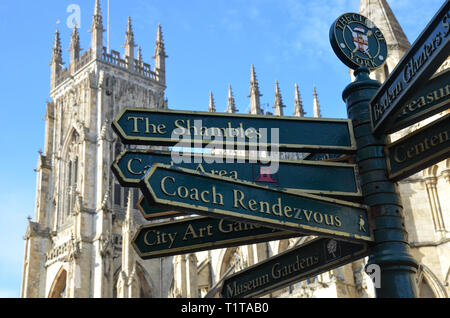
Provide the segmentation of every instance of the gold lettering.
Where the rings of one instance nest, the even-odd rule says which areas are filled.
[[[258,209],[258,208],[254,206],[257,205],[257,201],[252,199],[253,200],[249,200],[248,205],[250,210],[253,211],[257,211]]]
[[[191,224],[189,224],[183,237],[184,242],[186,240],[187,240],[189,235],[193,237],[192,238],[196,239],[198,236],[195,231]]]
[[[293,216],[288,213],[293,211],[291,207],[289,206],[285,206],[284,209],[284,215],[289,218],[290,218],[292,217]]]
[[[165,177],[161,180],[160,187],[161,185],[161,191],[162,189],[163,193],[169,196],[174,196],[176,195],[175,192],[173,193],[172,194],[167,192],[165,184],[165,181],[168,180],[172,181],[172,183],[175,183],[175,178],[167,176]]]
[[[248,210],[245,206],[245,204],[241,201],[243,200],[245,196],[243,192],[239,190],[233,189],[234,199],[234,203],[233,207],[236,208],[238,208],[238,202],[240,206],[246,210]],[[237,198],[237,197],[239,193],[240,199]]]
[[[142,117],[129,116],[127,119],[128,120],[132,119],[133,121],[133,133],[139,133],[138,124],[138,120],[144,120],[144,118]]]
[[[232,228],[232,224],[227,221],[223,220],[225,219],[220,219],[219,223],[218,227],[219,225],[219,231],[223,233],[229,233],[233,231]],[[224,222],[227,222],[227,228],[224,228]]]
[[[205,203],[209,203],[210,201],[205,198],[205,195],[209,195],[210,192],[205,190],[206,191],[202,191],[200,195],[201,199],[201,201]]]

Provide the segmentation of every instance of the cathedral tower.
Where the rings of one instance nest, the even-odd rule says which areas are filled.
[[[95,2],[91,31],[91,47],[81,54],[79,30],[74,26],[70,42],[70,63],[63,69],[60,33],[56,31],[52,49],[50,99],[46,107],[45,144],[43,153],[38,153],[36,207],[34,220],[29,220],[25,238],[25,256],[21,297],[112,297],[118,295],[163,296],[170,289],[165,284],[169,270],[164,271],[163,260],[142,263],[134,262],[132,249],[124,250],[129,254],[122,256],[122,232],[128,235],[124,241],[129,242],[130,227],[145,222],[136,209],[135,203],[139,196],[138,190],[133,188],[127,213],[127,190],[118,184],[111,172],[111,163],[124,147],[111,131],[110,124],[123,107],[165,108],[165,55],[161,29],[158,24],[155,54],[155,69],[143,61],[140,49],[136,60],[134,52],[136,46],[130,17],[125,32],[124,56],[113,49],[109,54],[103,44],[103,27],[100,0]],[[126,293],[123,286],[129,286],[129,282],[124,282],[123,277],[136,281]],[[122,259],[127,261],[122,268]],[[121,288],[118,294],[117,285]]]

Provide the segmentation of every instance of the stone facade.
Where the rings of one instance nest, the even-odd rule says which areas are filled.
[[[51,91],[46,113],[45,148],[38,158],[35,220],[29,222],[25,237],[25,254],[21,297],[216,297],[221,280],[228,275],[312,239],[308,237],[262,243],[143,261],[135,253],[130,243],[137,228],[149,222],[144,220],[135,205],[140,194],[138,190],[122,188],[110,171],[111,162],[124,147],[110,128],[111,121],[123,107],[167,108],[164,44],[160,25],[157,30],[154,68],[142,61],[140,47],[135,58],[135,42],[130,18],[127,25],[124,56],[116,51],[107,52],[103,45],[103,27],[100,6],[97,0],[93,15],[91,48],[80,55],[78,32],[75,25],[71,40],[71,60],[67,68],[62,68],[61,43],[58,31],[55,36],[51,64]],[[421,297],[449,297],[450,237],[450,158],[400,182],[399,187],[404,206],[406,227],[409,233],[411,252],[420,265],[417,280]],[[374,287],[363,269],[367,260],[363,259],[269,294],[268,297],[374,297]],[[394,15],[385,0],[362,0],[360,12],[375,22],[385,35],[390,51],[385,67],[371,75],[382,83],[410,45]],[[252,64],[250,79],[250,114],[261,114],[260,94],[254,68]],[[297,84],[295,90],[295,115],[302,118],[305,114]],[[284,114],[281,94],[276,82],[274,107],[276,114]],[[230,85],[227,112],[237,112]],[[317,93],[314,87],[314,117],[320,117],[320,109]],[[391,136],[392,141],[425,123],[421,123]],[[304,154],[282,154],[282,158],[301,159]],[[209,111],[215,111],[214,100],[211,92]],[[440,68],[448,68],[449,60]]]

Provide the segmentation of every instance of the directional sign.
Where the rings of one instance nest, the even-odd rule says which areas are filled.
[[[310,194],[303,194],[279,190],[265,186],[260,186],[250,182],[220,177],[191,170],[160,164],[154,164],[141,182],[141,189],[145,196],[150,197],[156,204],[183,212],[191,212],[209,217],[224,218],[297,232],[305,234],[332,236],[353,241],[372,241],[369,227],[366,208],[359,204],[322,197]]]
[[[448,69],[433,76],[411,99],[403,108],[395,121],[387,130],[388,134],[397,131],[442,111],[450,108],[450,69]]]
[[[386,153],[389,176],[391,180],[396,181],[407,177],[449,157],[450,155],[450,113],[443,117],[391,144],[387,145],[386,149]]]
[[[344,265],[368,255],[367,245],[341,241],[333,239],[319,238],[279,254],[236,273],[225,279],[221,292],[221,297],[226,298],[243,298],[260,296],[314,276]]]
[[[141,196],[137,203],[137,207],[140,211],[141,212],[143,217],[147,220],[159,219],[164,218],[171,218],[179,216],[183,216],[187,214],[179,212],[178,211],[170,210],[156,206],[155,207],[154,203],[150,203],[145,197],[146,196]]]
[[[148,259],[202,251],[219,248],[224,248],[290,238],[302,236],[297,233],[262,227],[256,224],[250,224],[222,219],[217,219],[205,217],[195,217],[163,223],[159,223],[148,225],[141,227],[135,236],[132,243],[139,256],[143,259]]]
[[[274,169],[273,173],[268,165],[257,163],[252,163],[247,159],[238,159],[230,160],[198,154],[194,154],[184,157],[184,162],[175,164],[170,152],[137,150],[126,150],[117,157],[112,166],[113,171],[122,186],[136,187],[151,165],[155,163],[172,164],[176,166],[201,172],[248,181],[277,188],[284,188],[300,192],[315,193],[337,197],[343,196],[348,197],[360,197],[361,193],[356,180],[356,166],[351,164],[302,161],[291,161],[283,160],[271,163]]]
[[[213,147],[223,149],[230,147],[252,147],[260,149],[273,149],[278,144],[279,150],[296,151],[300,150],[344,153],[355,152],[355,144],[351,122],[346,119],[333,119],[263,116],[236,114],[222,114],[207,112],[196,112],[133,108],[123,108],[111,125],[125,144],[160,145],[181,145],[185,147],[191,146],[197,148],[204,146],[211,146],[214,140]]]
[[[430,22],[398,64],[370,102],[370,112],[372,129],[373,133],[379,134],[384,133],[390,129],[390,125],[396,120],[395,114],[399,113],[406,104],[413,96],[427,81],[431,76],[441,65],[449,55],[450,47],[450,0],[447,0]]]

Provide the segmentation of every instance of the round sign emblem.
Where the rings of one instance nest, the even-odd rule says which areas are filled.
[[[340,16],[332,25],[330,29],[330,39],[331,45],[335,53],[344,64],[353,69],[364,66],[372,70],[377,68],[383,65],[387,56],[387,45],[384,37],[381,31],[376,27],[372,21],[361,15],[356,13],[347,13]]]

